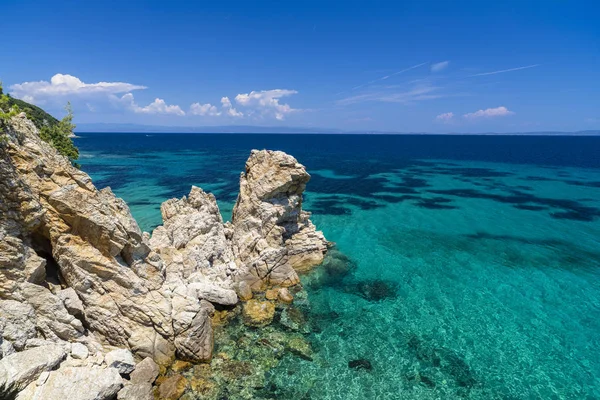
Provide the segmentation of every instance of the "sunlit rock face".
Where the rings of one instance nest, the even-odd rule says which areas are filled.
[[[52,392],[53,388],[43,386],[56,381],[53,377],[75,373],[93,378],[97,368],[105,366],[104,355],[116,347],[131,350],[137,359],[149,357],[159,364],[169,364],[175,357],[194,362],[209,361],[213,355],[213,333],[211,318],[215,305],[232,306],[239,302],[238,293],[247,298],[272,286],[290,286],[299,282],[297,271],[305,271],[322,262],[327,241],[309,220],[309,213],[302,210],[302,194],[310,177],[303,166],[284,152],[252,151],[240,180],[240,191],[231,223],[224,224],[214,196],[194,186],[186,197],[166,201],[161,207],[163,222],[152,234],[142,233],[124,201],[116,197],[109,188],[98,190],[89,177],[40,139],[37,129],[23,114],[8,122],[0,148],[0,323],[2,354],[44,346],[57,345],[65,349],[66,359],[44,382],[30,383],[42,387],[28,390]],[[120,386],[110,375],[106,390],[111,393]]]
[[[232,238],[234,253],[241,267],[236,279],[248,282],[254,290],[263,290],[272,285],[289,286],[299,283],[297,270],[307,270],[323,261],[327,243],[322,233],[317,231],[309,219],[310,214],[302,210],[302,195],[310,178],[304,167],[291,156],[279,151],[253,150],[246,164],[246,169],[240,178],[240,192],[232,214],[233,233]]]

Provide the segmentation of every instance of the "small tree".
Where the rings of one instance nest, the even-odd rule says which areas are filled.
[[[71,137],[75,128],[73,122],[73,114],[70,102],[64,107],[68,114],[54,126],[45,125],[40,130],[40,137],[45,141],[49,143],[56,148],[59,153],[67,157],[72,161],[77,160],[79,156],[79,151],[72,141]]]

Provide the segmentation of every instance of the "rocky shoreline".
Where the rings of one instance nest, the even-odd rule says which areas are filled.
[[[307,360],[313,356],[303,333],[301,309],[306,300],[298,275],[322,263],[329,243],[310,221],[310,214],[302,210],[302,194],[311,175],[290,155],[277,151],[253,150],[240,177],[240,192],[230,221],[224,224],[214,196],[194,186],[187,197],[165,201],[161,207],[163,223],[150,234],[141,231],[124,201],[114,196],[109,187],[98,191],[88,177],[41,139],[36,126],[22,114],[8,121],[0,151],[0,388],[21,390],[17,399],[112,399],[195,398],[193,392],[209,398],[220,398],[229,384],[241,398],[252,398],[249,388],[260,387],[260,376],[287,351]],[[284,329],[271,326],[275,318]]]

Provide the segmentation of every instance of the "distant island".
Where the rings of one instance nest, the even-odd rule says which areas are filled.
[[[266,126],[238,125],[210,126],[169,126],[134,124],[102,123],[78,123],[76,133],[217,133],[246,134],[250,133],[277,134],[361,134],[390,135],[509,135],[562,136],[566,135],[575,136],[600,136],[600,130],[590,130],[570,132],[560,131],[540,131],[511,133],[497,132],[465,133],[461,132],[438,133],[422,132],[409,132],[362,130],[344,130],[328,128],[308,127]]]

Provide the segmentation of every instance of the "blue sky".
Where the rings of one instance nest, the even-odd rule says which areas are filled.
[[[1,1],[3,37],[0,59],[0,76],[7,92],[35,103],[60,116],[65,101],[72,101],[78,123],[99,122],[183,126],[234,125],[286,126],[410,132],[510,132],[552,130],[570,131],[600,128],[600,1],[323,1],[85,1]]]

